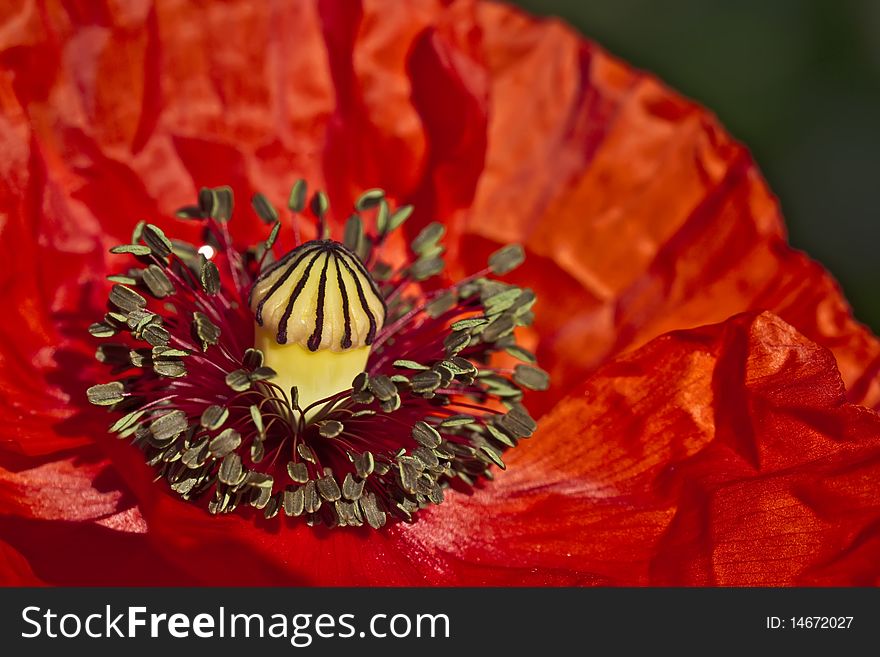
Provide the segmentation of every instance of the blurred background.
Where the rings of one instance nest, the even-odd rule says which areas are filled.
[[[750,149],[774,192],[780,197],[792,244],[822,262],[837,278],[854,308],[856,317],[880,334],[880,298],[876,286],[880,279],[880,105],[880,1],[872,0],[745,0],[721,2],[698,0],[513,0],[534,15],[556,15],[636,67],[653,72],[678,91],[711,109],[737,139]]]

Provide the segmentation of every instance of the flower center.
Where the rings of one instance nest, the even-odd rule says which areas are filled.
[[[504,468],[502,453],[533,433],[535,424],[521,402],[524,389],[545,390],[549,381],[531,353],[516,344],[516,329],[532,322],[533,292],[491,278],[509,272],[523,260],[520,246],[504,247],[491,256],[487,268],[449,286],[438,281],[443,268],[442,224],[430,224],[412,240],[406,261],[394,268],[384,256],[388,236],[412,214],[411,206],[392,211],[381,190],[370,190],[359,198],[338,242],[329,238],[326,196],[316,192],[306,211],[304,182],[296,183],[290,195],[293,248],[276,260],[282,219],[264,196],[256,195],[252,203],[258,215],[272,227],[266,242],[241,250],[233,244],[227,226],[234,206],[229,188],[202,189],[198,205],[181,209],[179,216],[201,222],[204,243],[199,246],[169,239],[158,227],[142,223],[135,228],[131,243],[111,250],[135,258],[139,265],[113,277],[106,317],[89,328],[94,337],[114,340],[100,345],[96,355],[118,379],[88,389],[90,402],[123,413],[109,429],[138,446],[163,480],[185,500],[206,500],[211,514],[254,508],[269,518],[279,514],[303,517],[310,524],[383,527],[390,517],[410,522],[419,508],[442,502],[445,488],[469,489],[480,478],[492,479],[492,467]],[[318,239],[300,240],[300,218],[310,213]]]

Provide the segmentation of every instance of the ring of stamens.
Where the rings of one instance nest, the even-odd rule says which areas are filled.
[[[384,526],[389,516],[409,522],[418,508],[442,502],[447,487],[468,489],[480,478],[492,478],[492,466],[504,467],[502,455],[537,427],[521,403],[524,389],[542,390],[548,386],[547,374],[534,365],[534,355],[516,344],[515,330],[532,322],[533,292],[491,278],[508,272],[523,260],[522,248],[510,245],[491,255],[487,269],[440,290],[433,282],[443,269],[442,225],[430,224],[411,242],[412,257],[404,266],[393,268],[382,256],[386,238],[412,214],[409,205],[392,211],[380,189],[362,195],[344,229],[343,244],[328,239],[326,196],[314,194],[308,211],[316,220],[317,240],[301,241],[299,223],[293,222],[294,250],[272,262],[283,221],[263,195],[254,196],[253,207],[271,228],[267,241],[239,252],[233,245],[226,226],[233,209],[229,188],[202,189],[198,205],[181,209],[178,215],[201,222],[204,242],[215,255],[209,260],[194,245],[169,239],[158,227],[142,223],[135,228],[131,243],[111,250],[135,258],[140,265],[113,277],[106,317],[89,328],[93,336],[107,340],[95,354],[119,379],[89,388],[89,401],[122,414],[109,429],[142,449],[150,466],[185,500],[206,500],[210,513],[225,513],[252,506],[269,518],[281,513],[332,526]],[[336,351],[338,355],[365,349],[363,363],[351,378],[312,399],[297,381],[298,366],[289,368],[292,347],[305,352]],[[305,184],[298,182],[288,204],[294,219],[305,215]],[[270,305],[278,301],[272,331],[275,346],[260,341]],[[307,284],[314,288],[310,320],[297,305]],[[285,275],[305,281],[288,284],[287,296],[274,300]],[[299,330],[291,330],[291,317],[300,321]],[[316,283],[306,268],[320,272]],[[501,361],[522,360],[512,367]]]

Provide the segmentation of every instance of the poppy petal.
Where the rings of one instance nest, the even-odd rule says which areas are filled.
[[[55,5],[39,13],[27,7],[5,19],[17,29],[2,54],[5,66],[19,73],[9,81],[8,97],[16,102],[55,166],[66,168],[67,191],[96,216],[109,232],[138,216],[168,215],[192,198],[199,185],[230,184],[241,200],[260,189],[276,200],[285,199],[290,185],[298,175],[329,191],[343,219],[353,198],[367,187],[382,186],[397,200],[417,201],[418,222],[446,216],[469,204],[480,175],[487,137],[486,76],[475,4],[431,2],[400,5],[389,13],[387,2],[327,1],[272,7],[258,3],[230,2],[221,8],[145,3],[125,10],[108,6]],[[245,212],[232,231],[256,225]]]
[[[539,433],[511,453],[509,471],[471,498],[456,494],[402,533],[438,563],[458,563],[450,577],[454,583],[552,583],[554,575],[569,584],[684,585],[791,585],[804,584],[877,585],[880,550],[880,505],[876,493],[880,464],[880,419],[875,412],[847,403],[833,356],[774,315],[740,316],[722,324],[664,335],[635,352],[603,366],[541,422]]]
[[[11,469],[0,468],[0,546],[7,549],[8,573],[0,563],[0,582],[6,585],[30,581],[59,585],[172,585],[181,578],[176,568],[155,551],[147,534],[147,525],[135,504],[135,499],[114,468],[93,447],[66,452],[70,455],[57,460],[44,460],[35,465],[33,458],[21,459],[23,467]]]
[[[0,272],[0,289],[7,304],[5,320],[0,325],[0,419],[6,429],[0,443],[0,451],[39,454],[75,447],[89,440],[88,435],[64,428],[73,411],[68,405],[71,395],[86,389],[70,389],[79,374],[94,370],[94,348],[86,344],[82,331],[101,311],[94,301],[95,293],[103,289],[104,264],[101,227],[76,204],[67,200],[62,180],[50,178],[47,158],[31,135],[19,106],[1,91],[4,112],[0,124],[0,143],[5,154],[5,167],[0,179],[0,211],[4,216],[0,253],[4,266]]]
[[[0,540],[0,583],[7,586],[39,586],[44,583],[34,574],[26,560],[22,555],[2,540]]]
[[[744,150],[726,136],[712,117],[553,22],[538,22],[496,4],[408,3],[388,13],[383,2],[285,4],[230,2],[221,6],[65,3],[38,11],[28,2],[9,16],[0,61],[13,75],[0,77],[0,143],[9,156],[0,170],[1,256],[11,266],[0,275],[0,286],[18,309],[0,331],[0,421],[12,428],[0,445],[5,476],[0,492],[1,565],[52,583],[406,584],[515,583],[775,582],[743,535],[780,554],[780,581],[871,581],[877,545],[871,486],[877,433],[873,414],[845,403],[834,360],[823,350],[768,315],[650,341],[664,331],[716,321],[747,308],[774,308],[808,337],[833,350],[854,400],[880,400],[878,342],[856,323],[827,273],[785,245],[779,211]],[[548,417],[538,437],[512,454],[509,472],[470,498],[457,494],[413,524],[381,531],[330,531],[242,517],[216,518],[163,492],[134,448],[105,437],[106,417],[83,407],[91,346],[83,331],[100,306],[108,242],[124,242],[134,220],[170,214],[202,185],[231,184],[242,204],[257,188],[280,200],[298,175],[330,190],[337,207],[367,186],[383,185],[395,199],[416,201],[421,208],[408,229],[440,216],[450,219],[450,254],[476,269],[499,242],[524,240],[532,257],[517,279],[552,301],[539,309],[540,354],[557,379],[553,400],[572,390],[597,365],[647,341],[644,350],[611,363]],[[42,498],[38,485],[50,472],[82,507]],[[258,235],[259,221],[247,215],[231,227],[241,239]],[[57,545],[70,546],[68,558],[59,561]],[[436,101],[452,98],[452,117]],[[757,378],[723,378],[741,370]]]
[[[511,279],[538,291],[536,328],[543,339],[538,354],[555,379],[552,394],[535,396],[533,408],[543,411],[601,362],[667,331],[721,321],[734,314],[750,310],[773,310],[805,335],[835,352],[852,401],[873,405],[880,403],[880,341],[855,321],[835,282],[822,268],[787,246],[780,209],[745,148],[733,141],[708,111],[676,94],[649,75],[633,70],[557,21],[538,21],[503,5],[484,4],[478,13],[488,85],[488,148],[473,204],[454,231],[461,242],[456,254],[467,270],[480,267],[487,254],[503,243],[522,241],[528,250],[527,263]]]
[[[835,284],[822,269],[786,247],[778,208],[745,150],[731,139],[706,111],[608,55],[556,21],[538,21],[500,4],[420,3],[384,11],[384,2],[298,3],[282,10],[236,1],[215,9],[147,4],[126,10],[68,5],[9,17],[20,27],[2,55],[6,66],[21,73],[8,82],[7,99],[16,100],[66,197],[77,200],[78,222],[97,219],[107,234],[117,236],[134,217],[166,215],[193,198],[198,185],[231,184],[241,200],[260,189],[281,200],[298,174],[329,190],[341,209],[363,188],[384,185],[394,198],[418,204],[411,228],[439,216],[451,222],[451,250],[471,270],[482,267],[486,253],[505,241],[525,241],[531,260],[514,281],[535,286],[546,300],[535,326],[543,339],[540,354],[557,381],[553,390],[534,401],[542,411],[600,362],[666,331],[716,321],[745,310],[772,309],[809,337],[835,351],[853,402],[880,403],[880,344],[853,320]],[[239,235],[256,236],[260,223],[247,213],[232,226]]]

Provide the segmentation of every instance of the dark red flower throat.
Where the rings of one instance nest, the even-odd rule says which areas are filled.
[[[158,227],[140,222],[130,243],[111,250],[133,256],[140,265],[113,277],[106,317],[89,328],[92,336],[109,340],[98,347],[96,358],[110,367],[117,380],[89,388],[89,401],[124,414],[109,429],[143,449],[149,465],[184,499],[206,500],[210,513],[229,512],[248,504],[272,518],[282,510],[289,516],[304,516],[308,524],[384,526],[388,516],[408,521],[419,508],[442,502],[446,486],[468,489],[480,478],[492,478],[491,465],[503,468],[502,453],[533,433],[536,425],[520,402],[524,389],[545,390],[549,381],[531,353],[516,344],[515,328],[531,324],[534,292],[489,278],[509,272],[524,260],[521,246],[505,246],[490,257],[487,268],[452,285],[437,282],[444,269],[443,226],[433,222],[418,234],[397,266],[383,256],[389,236],[412,214],[410,205],[392,211],[381,189],[363,193],[344,227],[342,242],[333,241],[327,220],[328,202],[323,192],[314,193],[306,210],[306,185],[300,180],[288,200],[295,248],[279,259],[274,254],[283,220],[263,195],[255,195],[252,207],[271,228],[267,241],[240,251],[234,247],[227,226],[234,203],[229,188],[202,189],[198,205],[181,209],[177,215],[202,223],[203,245],[169,239]],[[302,241],[297,219],[307,213],[314,219],[317,239]]]

